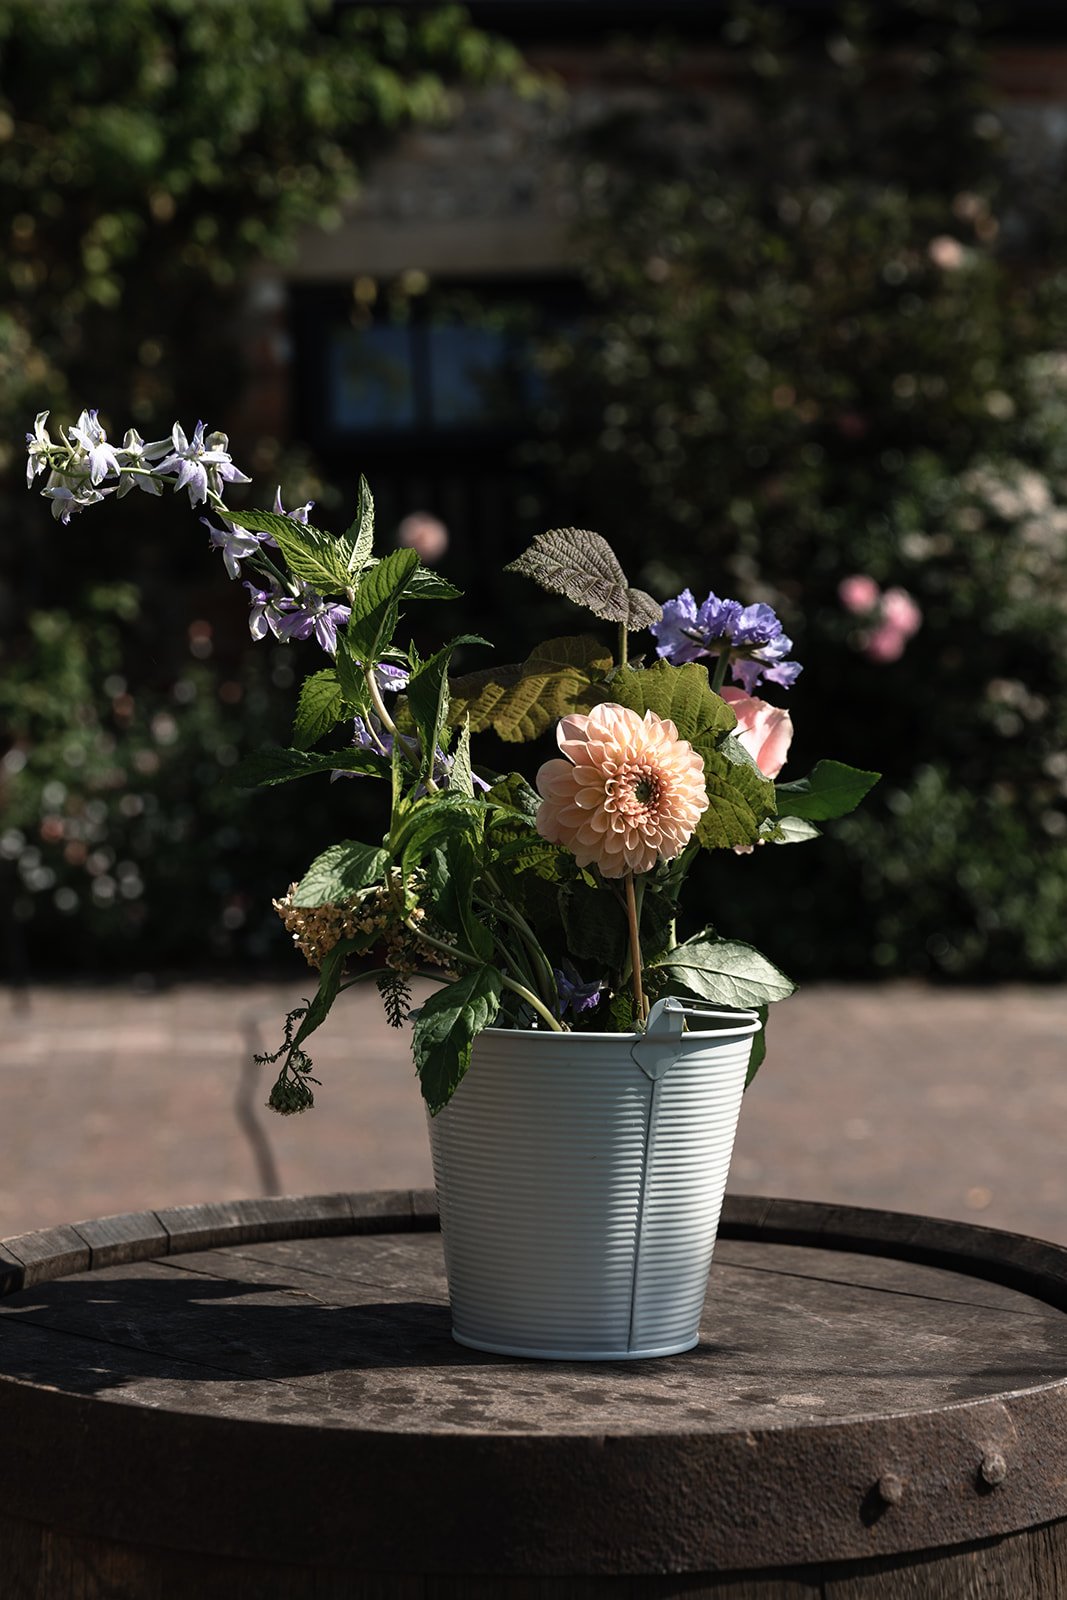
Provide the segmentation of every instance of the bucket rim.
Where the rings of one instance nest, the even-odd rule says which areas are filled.
[[[547,1029],[530,1028],[526,1029],[489,1026],[481,1030],[476,1037],[491,1036],[495,1038],[526,1038],[547,1041],[572,1043],[579,1040],[588,1040],[592,1042],[614,1042],[628,1049],[638,1042],[644,1041],[649,1037],[644,1033],[594,1032],[589,1030],[558,1032]],[[755,1011],[732,1012],[724,1010],[719,1014],[725,1019],[738,1019],[732,1026],[707,1029],[688,1029],[681,1037],[687,1040],[721,1040],[752,1037],[764,1026]]]

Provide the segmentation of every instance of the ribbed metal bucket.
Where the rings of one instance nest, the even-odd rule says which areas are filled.
[[[761,1023],[753,1012],[717,1012],[676,999],[656,1003],[645,1035],[531,1032],[487,1029],[475,1041],[471,1067],[450,1104],[429,1123],[455,1337],[462,1344],[500,1353],[559,1359],[629,1359],[677,1353],[695,1346],[752,1043]],[[685,1017],[700,1009],[699,1031],[682,1031]]]

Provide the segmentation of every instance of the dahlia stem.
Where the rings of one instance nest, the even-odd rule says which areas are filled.
[[[625,877],[626,902],[629,927],[631,954],[632,982],[637,1020],[643,1024],[647,1018],[648,1008],[643,989],[641,977],[642,961],[639,932],[639,915],[634,884],[634,876],[631,870]]]

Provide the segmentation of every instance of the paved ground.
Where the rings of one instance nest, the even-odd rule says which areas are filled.
[[[313,1044],[323,1083],[315,1111],[282,1120],[263,1108],[270,1070],[252,1067],[251,1052],[277,1043],[280,1019],[302,992],[295,985],[238,987],[189,985],[146,996],[124,988],[41,987],[24,999],[0,995],[0,1235],[127,1209],[242,1196],[420,1185],[431,1182],[424,1119],[405,1038],[386,1027],[375,994],[345,996]],[[731,1179],[734,1190],[886,1207],[978,1221],[1067,1242],[1067,989],[944,991],[891,984],[883,987],[814,986],[780,1007],[773,1019],[768,1062],[746,1098]]]

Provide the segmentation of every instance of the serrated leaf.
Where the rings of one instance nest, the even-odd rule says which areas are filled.
[[[398,617],[400,600],[418,566],[418,556],[413,549],[401,549],[393,552],[375,565],[364,576],[355,592],[350,620],[343,635],[347,652],[358,661],[372,663],[377,661],[382,651],[391,641]]]
[[[293,574],[307,582],[324,596],[344,592],[352,581],[339,550],[339,543],[332,534],[276,513],[256,510],[233,512],[227,509],[227,520],[249,531],[269,533],[275,540]]]
[[[766,1057],[766,1035],[769,1006],[765,1004],[755,1008],[758,1012],[762,1024],[758,1032],[753,1036],[749,1062],[746,1077],[745,1089],[750,1085]]]
[[[311,747],[345,716],[345,702],[336,670],[332,668],[307,676],[302,685],[293,730],[293,742],[297,749],[305,750]]]
[[[663,661],[644,669],[620,668],[610,683],[610,699],[642,715],[648,710],[663,720],[672,720],[680,737],[695,745],[712,743],[736,727],[736,716],[727,703],[711,689],[706,668],[696,662],[677,667]]]
[[[605,620],[625,624],[629,632],[644,628],[662,617],[662,608],[645,592],[630,588],[625,573],[607,541],[591,530],[566,528],[551,530],[535,537],[529,549],[506,566],[505,570],[529,577],[551,592],[560,594]]]
[[[360,891],[382,881],[389,864],[389,857],[385,850],[368,846],[357,841],[344,841],[330,847],[313,861],[293,893],[292,904],[303,907],[342,903]]]
[[[561,916],[566,935],[567,949],[575,959],[595,962],[599,971],[622,964],[628,945],[628,928],[625,910],[612,894],[599,887],[591,889],[579,881],[562,888],[559,899]]]
[[[459,794],[446,792],[421,798],[405,808],[399,822],[390,833],[388,845],[394,860],[401,865],[406,876],[418,866],[428,850],[451,834],[467,835],[479,844],[484,834],[486,808],[478,801]]]
[[[469,1067],[473,1041],[479,1032],[492,1024],[498,1014],[502,987],[501,975],[494,967],[487,965],[475,969],[446,987],[437,991],[423,1004],[415,1021],[413,1033],[413,1052],[423,1094],[431,1114],[436,1114],[448,1103]]]
[[[879,779],[880,774],[851,767],[832,760],[823,760],[818,762],[809,777],[776,786],[777,806],[779,815],[801,817],[813,821],[829,820],[848,814],[856,807]]]
[[[339,554],[350,577],[358,577],[370,559],[373,546],[374,524],[374,502],[366,479],[362,474],[359,481],[357,509],[354,519],[339,542]]]
[[[424,773],[431,770],[436,749],[445,744],[444,731],[450,703],[447,673],[449,663],[455,650],[465,644],[488,645],[488,641],[477,635],[468,634],[457,637],[426,661],[421,663],[410,679],[407,689],[407,703],[421,740]]]
[[[419,599],[433,599],[450,600],[461,598],[463,592],[432,570],[420,565],[415,570],[407,586],[409,594]]]
[[[347,749],[322,753],[311,753],[296,749],[268,748],[253,753],[232,770],[230,781],[241,787],[269,786],[316,774],[335,770],[387,778],[390,769],[388,759],[371,750]]]
[[[768,818],[761,828],[761,841],[781,845],[806,842],[821,835],[821,831],[806,819],[793,816]]]
[[[451,681],[451,717],[454,722],[469,715],[472,733],[491,728],[507,742],[522,742],[537,737],[562,716],[578,711],[586,711],[608,696],[601,686],[612,666],[611,653],[590,636],[567,636],[540,644],[525,663],[462,676]]]
[[[655,975],[657,992],[668,993],[676,986],[687,994],[730,1008],[758,1007],[787,997],[796,987],[777,967],[753,947],[742,942],[709,938],[699,935],[673,949],[645,970]]]
[[[431,901],[434,921],[447,930],[449,939],[459,949],[484,961],[493,957],[494,941],[490,928],[475,914],[473,899],[482,854],[469,832],[454,831],[434,838],[433,846],[423,858]]]
[[[536,816],[541,804],[541,797],[521,774],[512,772],[497,779],[492,785],[485,798],[488,805],[510,811],[514,811],[530,821]]]
[[[470,736],[469,721],[465,719],[460,729],[455,749],[453,753],[451,770],[449,776],[449,787],[451,791],[473,799],[475,793],[471,763]]]
[[[768,781],[730,763],[720,750],[703,747],[700,752],[705,762],[705,784],[709,803],[696,828],[695,837],[702,847],[712,849],[750,845],[757,842],[761,825],[766,816],[766,791],[774,791]]]

